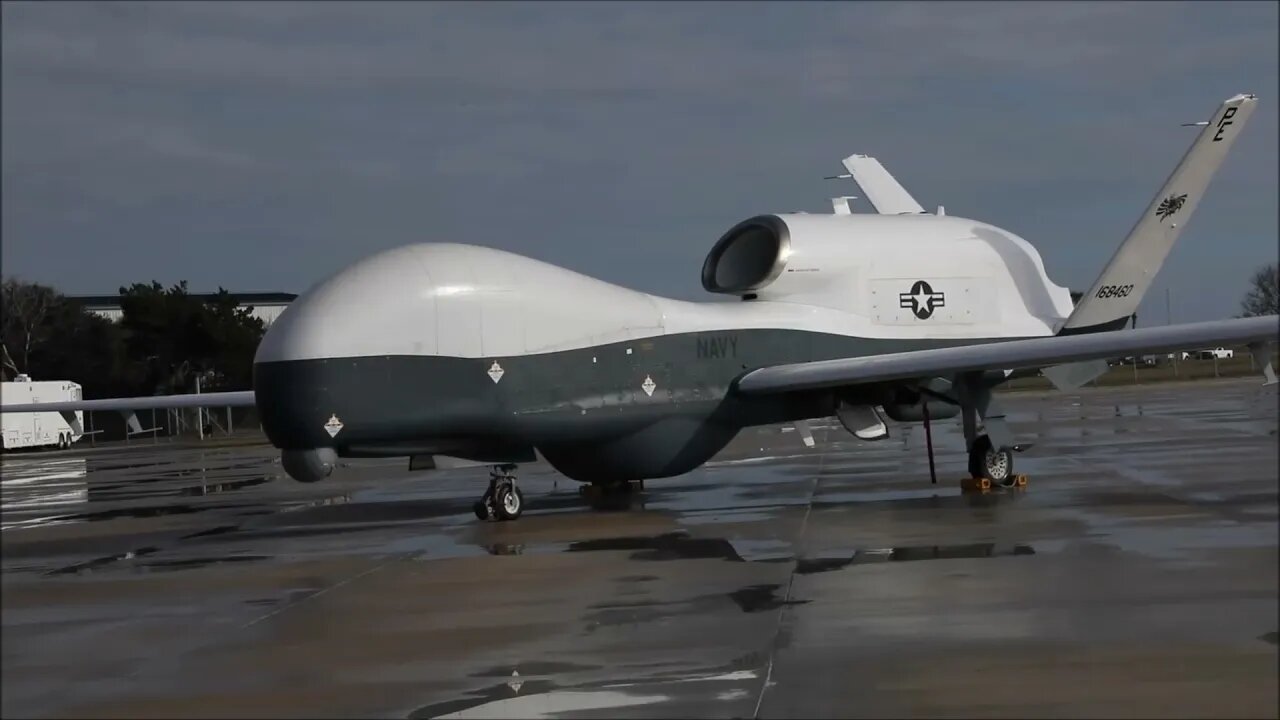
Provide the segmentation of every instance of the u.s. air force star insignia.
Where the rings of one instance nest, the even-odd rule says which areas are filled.
[[[915,316],[921,320],[930,318],[936,308],[945,306],[945,292],[935,292],[927,281],[919,280],[912,285],[910,292],[900,294],[900,308],[910,308]]]

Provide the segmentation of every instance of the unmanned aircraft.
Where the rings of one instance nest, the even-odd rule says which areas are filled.
[[[60,411],[77,427],[85,410],[132,411],[151,408],[256,406],[263,429],[293,479],[311,483],[331,476],[340,458],[407,457],[412,470],[457,459],[494,466],[488,488],[475,506],[480,518],[515,520],[525,508],[513,469],[540,458],[571,479],[616,489],[631,481],[677,476],[701,466],[745,427],[792,422],[811,445],[806,421],[834,415],[857,439],[874,442],[889,435],[884,417],[908,423],[961,416],[971,476],[1008,486],[1019,446],[992,391],[1017,370],[1041,370],[1059,389],[1076,388],[1106,371],[1106,357],[1248,343],[1269,383],[1275,383],[1269,348],[1280,332],[1277,315],[1132,330],[1125,327],[1206,191],[1208,184],[1256,107],[1256,95],[1241,93],[1222,102],[1114,254],[1079,302],[1048,278],[1039,253],[1029,242],[998,226],[923,208],[873,157],[853,154],[842,162],[876,212],[855,213],[838,197],[832,214],[760,214],[735,224],[713,245],[701,269],[702,286],[725,301],[685,302],[641,293],[496,248],[446,243],[415,244],[374,254],[323,280],[293,302],[267,331],[256,353],[251,391],[1,406],[3,412]]]

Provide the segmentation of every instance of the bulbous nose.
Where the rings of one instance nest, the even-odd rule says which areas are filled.
[[[341,445],[355,433],[343,429],[354,416],[373,417],[379,412],[372,398],[383,392],[378,379],[387,375],[379,363],[395,357],[431,355],[434,351],[435,296],[421,291],[430,281],[417,246],[408,246],[376,254],[330,276],[297,298],[276,320],[263,337],[255,355],[254,386],[262,427],[276,448],[303,451]],[[298,467],[309,468],[316,463],[303,462]]]
[[[264,335],[255,355],[255,364],[343,357],[352,357],[406,353],[429,354],[434,352],[435,295],[422,291],[431,281],[417,246],[405,246],[371,256],[326,278],[294,301],[277,319]]]

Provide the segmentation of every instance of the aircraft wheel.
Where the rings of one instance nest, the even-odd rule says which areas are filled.
[[[482,520],[486,520],[490,519],[490,512],[488,504],[482,500],[480,501],[476,501],[473,506],[473,510],[478,519]]]
[[[1017,481],[1013,472],[1013,454],[1010,448],[995,449],[988,435],[982,435],[975,442],[969,453],[969,470],[972,477],[977,478],[989,478],[993,484],[997,484],[1007,487],[1011,486]]]
[[[523,509],[523,495],[519,488],[513,485],[501,485],[494,494],[494,505],[499,520],[515,520],[521,516]]]
[[[634,488],[630,482],[617,480],[592,483],[593,487],[598,488],[598,492],[604,497],[621,497],[631,494]]]

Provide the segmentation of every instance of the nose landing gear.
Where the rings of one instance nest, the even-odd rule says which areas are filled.
[[[523,496],[516,484],[516,477],[514,473],[516,465],[512,464],[494,465],[490,472],[489,486],[481,499],[474,504],[473,509],[477,517],[482,520],[516,520],[523,512]]]

